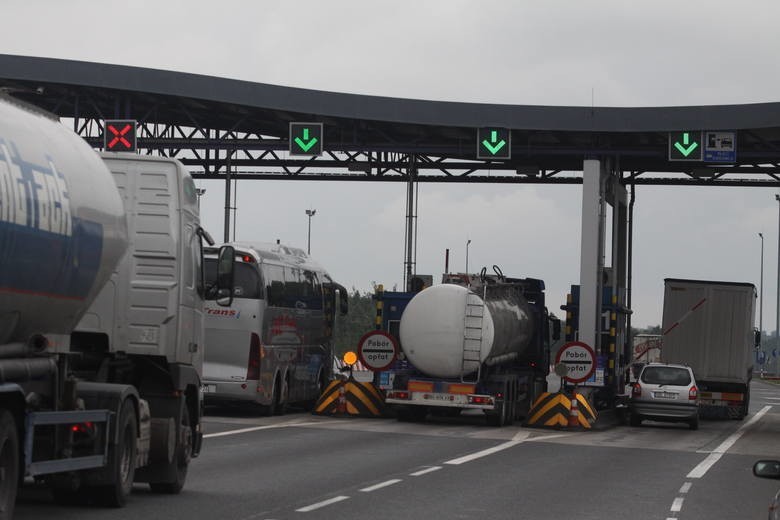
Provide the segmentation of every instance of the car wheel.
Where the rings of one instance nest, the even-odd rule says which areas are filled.
[[[698,416],[689,421],[689,428],[692,430],[697,430],[699,427],[699,420]]]
[[[630,415],[629,422],[631,426],[636,427],[641,426],[642,419],[640,415],[632,412]]]

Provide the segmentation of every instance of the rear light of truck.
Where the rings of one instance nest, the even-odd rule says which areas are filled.
[[[261,349],[259,336],[256,333],[252,333],[250,341],[250,350],[248,362],[246,380],[260,380]]]
[[[407,391],[399,391],[395,390],[397,391],[391,391],[388,396],[389,397],[395,399],[408,400],[410,397],[410,393]]]
[[[689,400],[696,400],[698,397],[698,390],[696,386],[694,386],[690,388],[689,393]]]
[[[636,398],[641,397],[642,389],[641,390],[641,385],[638,383],[634,383],[632,387],[632,397]]]
[[[488,405],[493,405],[494,401],[493,397],[489,396],[475,395],[468,395],[467,399],[469,404]]]

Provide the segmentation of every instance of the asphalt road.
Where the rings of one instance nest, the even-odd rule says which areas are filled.
[[[154,495],[138,484],[125,509],[116,510],[87,506],[65,507],[54,505],[45,489],[26,486],[17,504],[16,519],[37,519],[50,515],[63,519],[135,519],[139,518],[260,520],[271,519],[560,519],[766,519],[767,506],[780,482],[753,477],[752,464],[760,458],[780,458],[780,387],[754,381],[750,416],[743,421],[702,421],[699,431],[689,431],[685,425],[645,422],[642,427],[616,426],[585,432],[528,429],[517,426],[488,428],[480,416],[433,420],[423,423],[402,423],[387,419],[356,419],[317,417],[302,413],[276,417],[258,417],[248,410],[209,409],[203,453],[191,466],[186,489],[178,496]]]

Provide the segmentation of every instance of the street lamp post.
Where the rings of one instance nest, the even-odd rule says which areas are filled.
[[[760,295],[759,304],[759,333],[760,335],[759,350],[761,350],[763,334],[763,286],[764,264],[764,239],[763,235],[760,231],[758,234],[761,240],[761,249],[760,272],[760,287],[759,291]]]
[[[471,242],[471,239],[468,239],[466,245],[465,267],[465,269],[467,276],[469,273],[468,262],[469,246]]]
[[[778,227],[778,254],[777,279],[776,302],[776,315],[775,348],[780,350],[780,195],[775,194],[775,199],[779,202]],[[776,366],[775,370],[776,376],[779,372],[777,362],[777,357],[775,357]]]
[[[305,209],[306,214],[308,217],[308,229],[307,250],[307,254],[310,254],[311,228],[311,218],[315,215],[316,211],[316,209],[310,209],[312,210],[307,209],[306,211]]]

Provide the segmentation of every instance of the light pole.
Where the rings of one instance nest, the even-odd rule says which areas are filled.
[[[780,350],[780,195],[776,194],[775,198],[778,203],[779,212],[778,217],[778,254],[777,279],[776,302],[776,315],[775,348]],[[777,358],[775,357],[776,367],[775,372],[777,376],[778,371]]]
[[[759,331],[760,337],[759,350],[761,350],[763,334],[763,285],[764,263],[764,239],[763,235],[760,231],[758,234],[761,240],[761,249],[760,272],[760,284],[759,317]]]
[[[308,229],[307,250],[307,254],[310,254],[311,224],[311,218],[315,215],[316,211],[316,209],[310,209],[312,210],[307,209],[306,211],[305,209],[306,214],[308,217]]]
[[[471,242],[471,239],[468,239],[466,245],[465,267],[466,274],[469,275],[468,260],[469,246]]]

